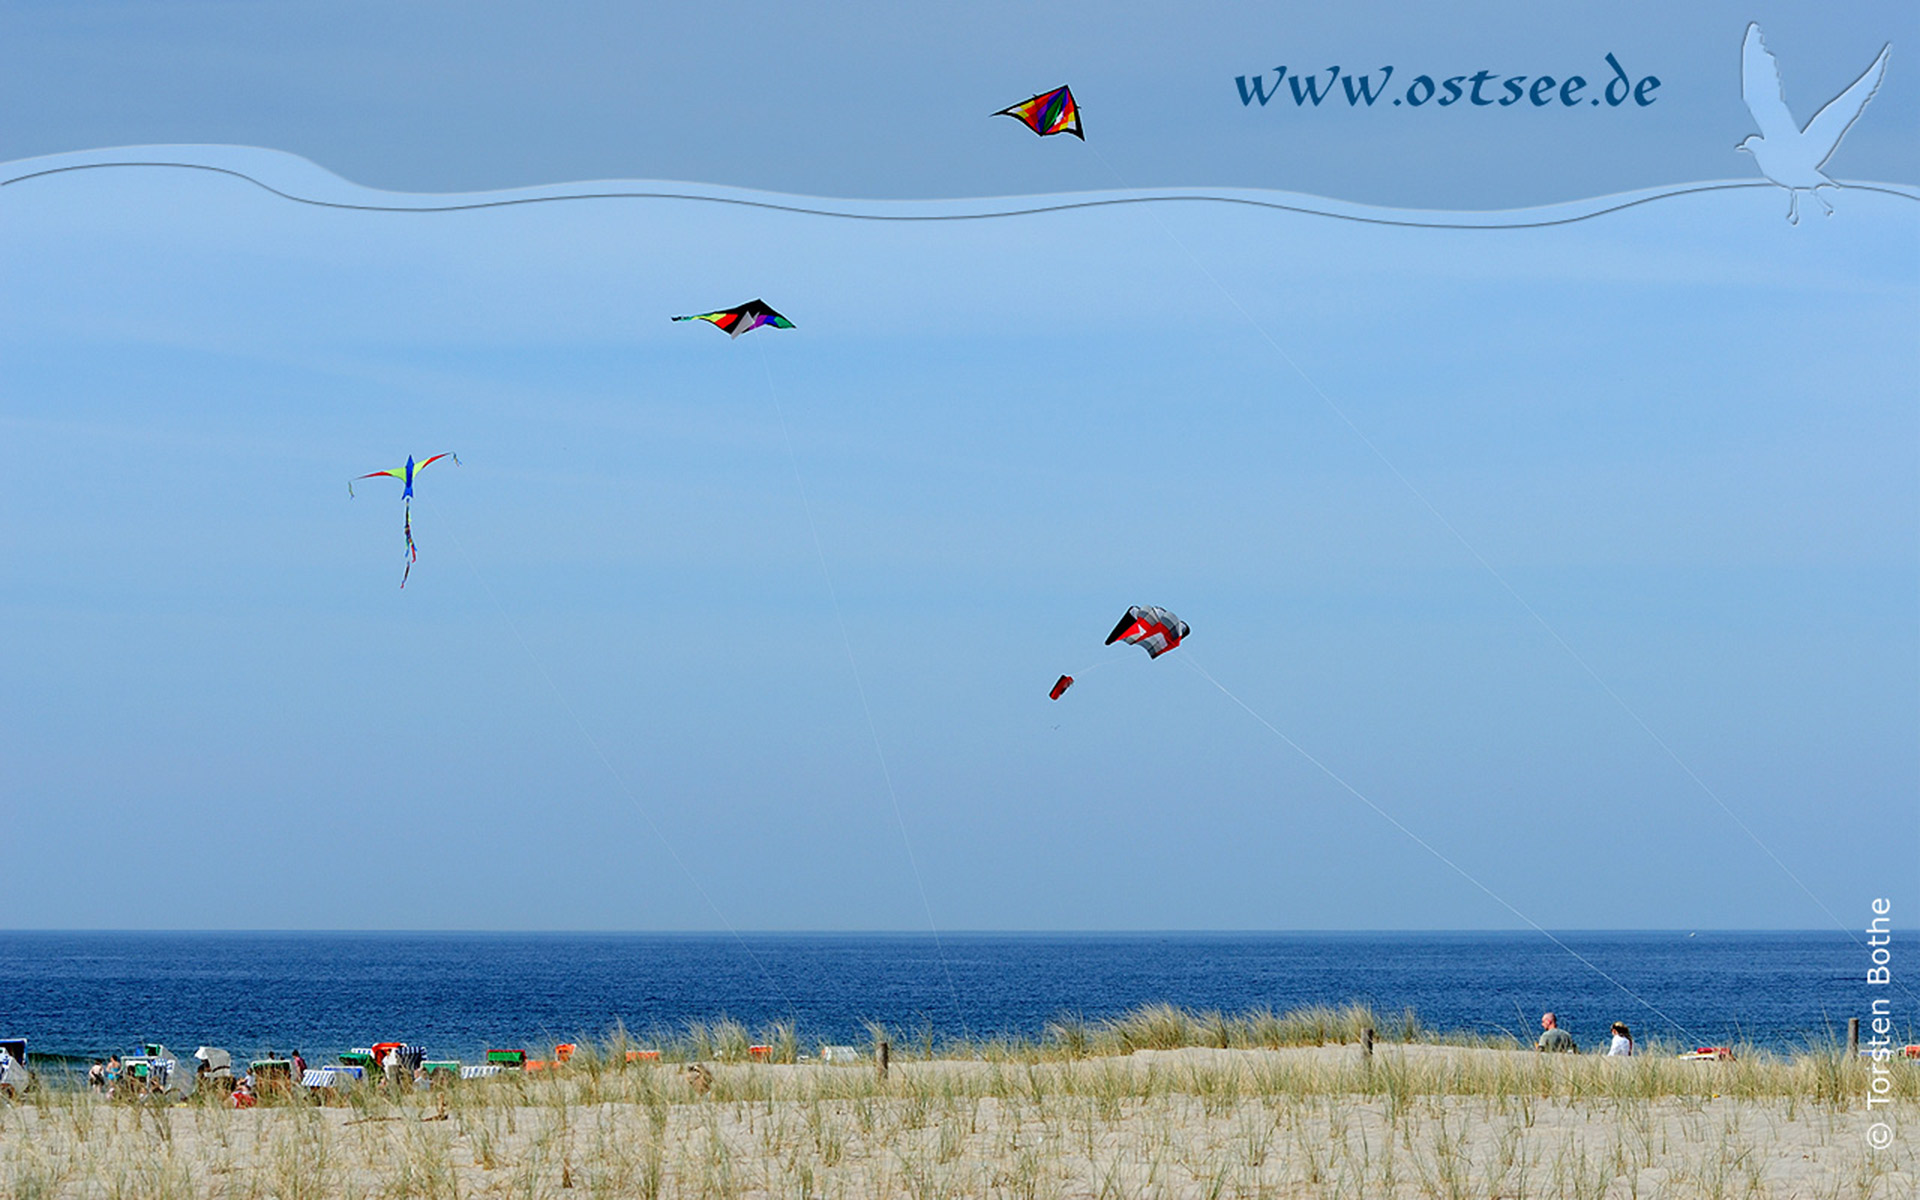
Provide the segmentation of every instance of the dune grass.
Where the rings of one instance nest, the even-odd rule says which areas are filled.
[[[1161,1004],[1142,1006],[1117,1017],[1092,1021],[1067,1013],[1053,1019],[1039,1039],[1005,1037],[941,1038],[924,1028],[910,1030],[868,1023],[868,1043],[888,1042],[895,1059],[1044,1060],[1130,1054],[1137,1050],[1194,1047],[1264,1049],[1358,1043],[1364,1030],[1373,1029],[1380,1040],[1513,1048],[1521,1045],[1508,1035],[1437,1034],[1425,1029],[1411,1008],[1396,1018],[1382,1018],[1366,1005],[1312,1006],[1277,1014],[1267,1008],[1232,1015]],[[770,1062],[791,1063],[815,1056],[818,1046],[802,1041],[792,1023],[776,1023],[753,1033],[737,1021],[721,1018],[711,1022],[693,1022],[678,1030],[655,1028],[640,1036],[619,1027],[598,1045],[606,1055],[639,1048],[659,1049],[663,1061],[745,1061],[751,1045],[768,1046]]]
[[[563,1071],[506,1075],[429,1089],[360,1086],[321,1106],[300,1095],[268,1095],[259,1109],[234,1111],[207,1094],[186,1103],[105,1102],[80,1090],[45,1088],[0,1109],[0,1192],[12,1197],[212,1198],[701,1197],[1514,1197],[1911,1197],[1920,1173],[1912,1143],[1870,1152],[1862,1137],[1873,1119],[1920,1133],[1920,1068],[1892,1063],[1893,1100],[1867,1112],[1869,1065],[1826,1047],[1787,1057],[1751,1052],[1731,1063],[1541,1055],[1512,1046],[1437,1045],[1403,1021],[1364,1059],[1357,1034],[1382,1025],[1362,1008],[1227,1017],[1154,1007],[1099,1024],[1061,1020],[1038,1042],[898,1040],[886,1078],[871,1064],[746,1061],[746,1046],[762,1043],[789,1060],[804,1057],[791,1028],[748,1032],[726,1021],[649,1039],[662,1059],[628,1063],[635,1039],[622,1032],[579,1049]],[[707,1069],[704,1089],[688,1074],[695,1061]]]

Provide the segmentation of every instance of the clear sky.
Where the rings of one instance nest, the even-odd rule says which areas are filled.
[[[329,212],[289,204],[229,178],[153,171],[75,173],[0,190],[0,807],[10,844],[0,902],[8,926],[687,929],[1001,928],[1402,928],[1512,926],[1516,918],[1319,772],[1195,671],[1195,664],[1474,877],[1546,927],[1825,927],[1829,918],[1687,773],[1690,768],[1834,913],[1864,921],[1869,897],[1914,895],[1920,580],[1915,558],[1920,202],[1850,188],[1795,228],[1777,188],[1682,196],[1553,230],[1401,230],[1212,204],[1100,210],[947,225],[881,225],[678,201],[583,202],[445,215]],[[845,73],[784,62],[792,110],[724,100],[741,132],[711,164],[655,105],[620,119],[587,107],[564,137],[473,110],[445,152],[419,148],[443,101],[372,133],[356,86],[322,119],[328,43],[286,49],[287,106],[232,107],[214,83],[263,77],[252,7],[167,6],[190,50],[228,69],[174,76],[177,106],[145,105],[163,56],[4,134],[5,157],[159,139],[264,142],[368,183],[423,188],[674,175],[841,194],[962,194],[923,119],[911,185],[810,155]],[[1267,185],[1380,201],[1380,122],[1342,117],[1361,165],[1322,188],[1301,177],[1209,177],[1205,165],[1268,152],[1272,133],[1225,123],[1204,160],[1180,158],[1182,120],[1148,110],[1110,153],[984,119],[967,93],[963,156],[1006,155],[991,192],[1159,183]],[[1915,181],[1891,136],[1915,111],[1897,40],[1913,16],[1889,8],[1817,31],[1804,11],[1768,31],[1802,120],[1893,40],[1895,69],[1834,163],[1837,174]],[[1752,177],[1736,67],[1744,14],[1713,25],[1721,88],[1711,105],[1655,111],[1672,126],[1613,184],[1515,187],[1511,205],[1673,180]],[[127,23],[18,5],[5,21],[101,72],[137,51]],[[1615,42],[1577,21],[1521,37],[1488,17],[1435,43],[1596,58]],[[385,73],[430,97],[486,72],[493,27],[479,20],[435,57]],[[1191,641],[1159,661],[1099,642],[1127,604],[1165,604],[1194,626]],[[413,517],[421,558],[402,592],[399,484],[345,478],[451,449],[422,479]],[[666,319],[759,296],[799,325],[741,338]],[[993,106],[1071,77],[1028,44],[994,70]],[[1455,112],[1488,162],[1529,153],[1497,113]],[[1211,88],[1248,69],[1239,36],[1177,59]],[[587,88],[553,51],[501,86]],[[1315,36],[1416,58],[1354,15]],[[884,159],[900,121],[892,85],[863,113]],[[1420,189],[1407,202],[1509,207],[1467,183]],[[642,65],[732,76],[650,41]],[[593,63],[606,51],[579,30],[546,29]],[[803,43],[832,63],[850,41],[821,28]],[[658,159],[617,144],[616,125],[658,139]],[[1696,53],[1647,33],[1635,55]],[[713,80],[686,127],[715,121]],[[1062,670],[1082,678],[1057,704],[1045,692]],[[745,21],[738,53],[773,35]],[[918,25],[898,53],[932,55]]]
[[[1906,47],[1920,47],[1920,6],[1895,0],[1848,3],[1631,0],[1544,5],[1535,0],[1168,3],[1127,0],[1074,11],[1009,0],[954,4],[873,0],[753,8],[624,0],[274,0],[8,0],[0,15],[0,160],[108,145],[203,142],[267,146],[301,154],[370,187],[460,191],[600,178],[682,179],[818,194],[898,197],[1016,194],[1112,185],[1048,144],[1012,145],[988,112],[1070,81],[1104,154],[1130,186],[1266,186],[1383,204],[1502,208],[1752,172],[1733,147],[1750,128],[1738,89],[1741,31],[1758,20],[1782,61],[1785,97],[1803,121],[1859,74],[1886,42],[1896,47],[1890,81],[1835,163],[1844,178],[1920,180],[1920,89],[1904,85]],[[1647,108],[1442,107],[1243,105],[1235,80],[1286,65],[1291,73],[1396,69],[1396,81],[1473,75],[1609,79],[1608,52],[1637,80],[1651,73],[1662,81]]]

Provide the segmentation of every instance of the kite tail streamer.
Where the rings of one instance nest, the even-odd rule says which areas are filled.
[[[406,562],[401,587],[403,590],[410,575],[411,565],[417,561],[417,550],[411,530],[410,501],[405,506],[403,521],[403,527],[406,549]]]

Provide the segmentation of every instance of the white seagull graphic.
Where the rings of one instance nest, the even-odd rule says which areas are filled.
[[[1804,128],[1800,127],[1785,104],[1776,59],[1764,46],[1758,23],[1748,24],[1742,48],[1742,88],[1745,102],[1761,132],[1741,140],[1735,149],[1751,153],[1766,179],[1790,191],[1789,223],[1798,224],[1800,192],[1810,192],[1830,217],[1834,210],[1817,189],[1840,186],[1821,170],[1876,91],[1883,77],[1891,43],[1885,45],[1873,63],[1848,88],[1820,109]]]

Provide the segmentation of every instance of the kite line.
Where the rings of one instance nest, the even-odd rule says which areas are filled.
[[[1202,678],[1324,775],[1397,829],[1458,875],[1568,954],[1671,1026],[1690,1041],[1699,1042],[1695,1034],[1650,1001],[1581,954],[1492,889],[1353,785],[1213,677],[1190,653],[1182,659]]]
[[[816,559],[833,609],[850,672],[852,676],[901,840],[914,878],[955,1011],[964,1033],[967,1028],[966,1017],[910,838],[904,816],[874,717],[817,525],[779,396],[764,349],[756,343],[756,350],[781,433],[788,461],[809,530]]]
[[[771,406],[775,414],[817,560],[829,596],[844,649],[891,806],[923,906],[954,1007],[963,1032],[967,1022],[908,832],[891,774],[835,587],[780,399],[764,350],[755,342]],[[734,340],[758,328],[794,329],[794,323],[759,298],[726,310],[673,316],[672,321],[706,321]]]
[[[1556,627],[1530,603],[1329,394],[1313,378],[1259,320],[1152,208],[1146,209],[1151,219],[1301,380],[1498,585],[1686,776],[1842,931],[1863,947],[1867,943],[1852,927],[1843,922],[1697,772],[1560,633]],[[1590,214],[1596,216],[1671,195],[1750,185],[1728,183],[1672,190]],[[1124,189],[1126,180],[1095,145],[1088,148]],[[1550,221],[1497,228],[1535,228],[1569,221]],[[1899,190],[1846,185],[1919,199]],[[1911,997],[1916,994],[1902,982],[1901,987]]]
[[[790,1018],[797,1017],[798,1011],[790,996],[713,898],[698,876],[687,864],[628,782],[579,715],[542,660],[533,650],[522,634],[518,625],[478,567],[453,525],[446,525],[448,533],[474,576],[493,603],[524,653],[537,669],[562,708],[659,843],[749,959],[788,1011]]]

